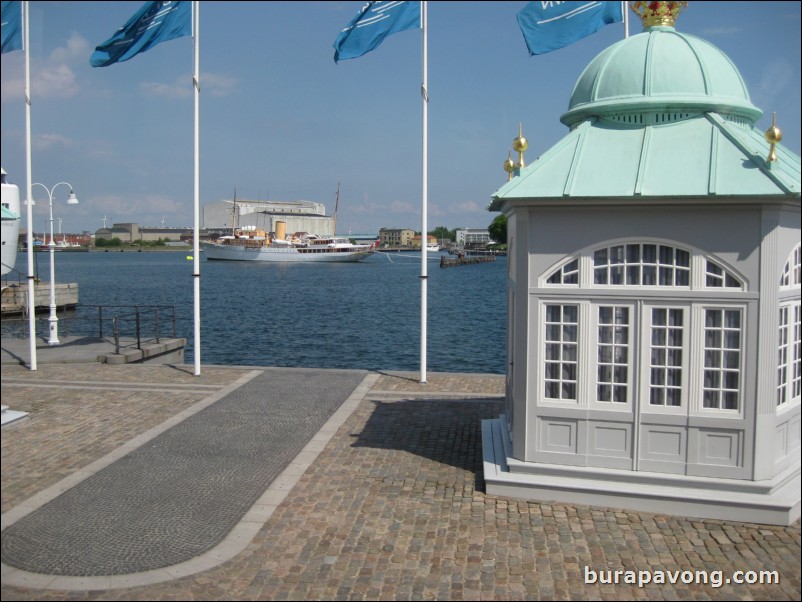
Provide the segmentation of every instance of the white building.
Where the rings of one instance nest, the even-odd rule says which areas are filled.
[[[272,232],[276,231],[275,223],[279,221],[285,222],[287,233],[306,232],[324,236],[334,235],[335,223],[334,218],[326,215],[326,206],[321,203],[306,201],[291,201],[281,202],[238,200],[226,200],[208,204],[202,208],[201,227],[211,229],[253,226]]]
[[[465,229],[456,229],[456,244],[463,247],[470,246],[486,246],[492,242],[489,233],[487,229],[475,229],[465,228]]]
[[[483,423],[486,485],[488,493],[719,519],[788,524],[800,517],[800,391],[802,387],[800,289],[800,158],[778,145],[779,131],[759,132],[753,125],[763,112],[752,105],[742,78],[730,59],[708,42],[676,31],[672,23],[654,23],[644,16],[645,31],[615,44],[597,56],[580,75],[563,121],[569,134],[495,193],[492,208],[508,215],[508,367],[505,415]]]

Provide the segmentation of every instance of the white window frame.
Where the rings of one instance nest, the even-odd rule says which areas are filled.
[[[747,291],[747,284],[745,278],[725,262],[699,249],[685,246],[670,240],[658,239],[623,239],[608,241],[582,250],[568,257],[564,257],[543,272],[539,279],[539,285],[544,288],[577,289],[587,288],[620,290],[631,288],[642,290],[718,291],[726,294]],[[618,247],[624,247],[624,262],[616,265],[622,267],[625,282],[619,284],[599,284],[595,282],[596,269],[595,256],[597,252],[608,251]],[[627,284],[627,268],[641,267],[645,265],[656,267],[657,284]],[[673,270],[673,278],[676,282],[676,272],[687,270],[688,284],[676,285],[659,284],[661,266]],[[670,266],[659,263],[661,248],[670,248],[675,261],[679,252],[688,254],[688,266],[677,266],[676,262]],[[708,285],[708,265],[712,265],[721,270],[721,285]],[[652,245],[656,247],[657,257],[655,262],[643,262],[643,245]],[[628,261],[628,246],[639,246],[640,255],[638,261]],[[567,269],[575,260],[578,264],[578,272]],[[565,282],[566,278],[575,274],[577,282]],[[727,286],[728,280],[738,284]],[[554,279],[560,282],[549,282]]]
[[[590,310],[589,314],[590,326],[588,340],[586,346],[588,360],[585,364],[587,368],[584,374],[589,385],[587,393],[590,408],[612,411],[630,411],[634,400],[633,389],[635,385],[634,375],[637,364],[635,360],[637,350],[635,334],[638,330],[637,307],[634,302],[606,301],[595,300],[589,303]],[[626,397],[624,401],[603,400],[599,399],[598,388],[601,384],[599,378],[601,365],[599,358],[602,346],[610,348],[614,355],[617,348],[625,347],[627,356],[625,363],[617,362],[614,356],[609,364],[612,371],[623,365],[626,369],[626,379],[624,383],[626,390]],[[619,343],[609,344],[600,337],[600,329],[611,327],[615,330],[616,324],[602,324],[600,317],[601,309],[613,309],[614,323],[616,310],[626,309],[628,316],[626,342],[624,346]],[[580,354],[583,346],[580,340]],[[615,379],[609,384],[614,385]]]
[[[802,389],[802,343],[802,305],[798,299],[787,303],[782,303],[779,308],[778,327],[777,395],[775,399],[777,411],[782,411],[800,404]],[[786,320],[783,324],[782,313],[786,313]],[[780,398],[781,393],[784,397],[781,402]]]
[[[694,305],[694,310],[692,320],[692,334],[695,344],[693,348],[695,356],[692,360],[692,376],[695,380],[695,384],[690,388],[691,395],[690,402],[691,414],[701,416],[714,416],[718,418],[727,417],[739,418],[743,416],[744,410],[745,388],[744,384],[745,368],[745,360],[744,343],[747,330],[747,313],[745,305],[741,304],[699,303]],[[740,315],[738,357],[737,369],[729,366],[719,372],[733,371],[738,374],[738,382],[737,393],[738,405],[737,409],[731,409],[719,407],[709,408],[704,406],[706,345],[705,339],[707,330],[706,319],[708,311],[720,311],[724,312],[737,311]],[[726,351],[724,347],[719,349],[710,347],[711,351]],[[726,332],[726,327],[722,324],[722,330]]]
[[[641,388],[640,395],[642,413],[655,414],[688,415],[690,408],[690,383],[692,379],[690,356],[693,325],[691,321],[691,303],[673,304],[656,302],[644,303],[641,333]],[[678,348],[681,354],[681,361],[679,366],[681,383],[678,388],[680,396],[680,405],[651,404],[652,380],[652,362],[654,323],[654,314],[655,310],[663,310],[667,312],[677,311],[681,313],[682,319],[682,343]],[[666,352],[671,347],[678,347],[666,345]],[[667,329],[671,326],[666,324]]]
[[[583,314],[580,302],[565,300],[543,301],[540,312],[542,332],[540,348],[543,356],[538,363],[540,377],[537,384],[539,391],[538,397],[548,403],[562,406],[569,405],[577,406],[582,398],[583,366],[584,362],[582,356],[582,332]],[[549,397],[547,383],[556,383],[562,395],[563,383],[574,383],[574,398]],[[570,307],[576,310],[576,323],[565,322],[565,309]],[[549,318],[549,307],[560,307],[560,319],[559,323]],[[564,378],[566,368],[570,368],[571,364],[575,366],[574,381]],[[550,335],[549,328],[559,325],[559,340]],[[575,341],[566,341],[564,337],[569,336],[571,327],[576,331]],[[574,344],[574,359],[570,361],[570,348],[565,347]],[[550,373],[550,366],[555,366],[559,368],[559,374]],[[569,351],[569,358],[566,362],[565,352]],[[554,357],[554,351],[559,351],[558,357]]]

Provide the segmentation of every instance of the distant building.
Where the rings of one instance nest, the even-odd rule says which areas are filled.
[[[194,238],[194,229],[188,227],[184,228],[178,227],[141,227],[135,223],[114,223],[111,228],[102,228],[97,230],[94,236],[96,244],[98,240],[112,240],[116,238],[125,244],[162,241],[167,242],[191,242]],[[199,232],[200,240],[208,238],[211,233],[207,229]],[[217,234],[223,233],[221,229]]]
[[[412,240],[412,246],[417,249],[421,248],[422,235],[415,235]],[[427,235],[427,244],[432,245],[437,243],[437,238],[432,235]]]
[[[456,242],[458,246],[467,247],[484,247],[491,243],[491,238],[487,229],[456,229]]]
[[[380,228],[379,233],[379,246],[384,247],[409,247],[413,246],[413,239],[415,236],[415,231],[410,229],[396,229]]]
[[[287,233],[304,232],[312,233],[322,236],[331,236],[335,234],[335,218],[327,215],[325,204],[308,201],[257,201],[234,199],[206,204],[202,209],[201,218],[201,227],[215,229],[252,226],[271,232],[276,232],[276,221],[285,222]]]

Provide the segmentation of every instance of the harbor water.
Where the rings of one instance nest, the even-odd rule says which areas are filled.
[[[338,264],[276,264],[201,260],[201,364],[415,371],[420,370],[421,300],[421,255],[410,253],[377,253],[361,262]],[[506,353],[506,257],[497,257],[497,261],[448,269],[439,268],[440,253],[432,253],[428,263],[427,370],[433,372],[504,373]],[[194,363],[192,251],[56,253],[56,282],[79,284],[79,307],[103,305],[176,306],[177,336],[187,338],[185,363]],[[49,256],[35,253],[37,274],[47,280]],[[26,254],[19,253],[16,269],[27,274]],[[46,335],[45,322],[39,322],[38,335]],[[73,335],[80,326],[64,324]]]

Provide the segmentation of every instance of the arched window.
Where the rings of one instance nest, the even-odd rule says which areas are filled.
[[[645,243],[643,244],[622,244],[596,250],[593,254],[594,277],[593,282],[598,285],[652,286],[687,287],[690,283],[690,252],[667,245]]]
[[[784,288],[788,287],[799,286],[802,279],[802,266],[801,257],[802,253],[800,244],[797,244],[791,253],[784,267],[780,282],[780,287]]]
[[[716,260],[697,250],[688,249],[668,243],[631,241],[585,250],[576,255],[565,259],[547,273],[544,281],[547,286],[571,285],[575,287],[581,285],[590,286],[659,287],[746,290],[744,281],[720,261]],[[583,268],[591,273],[582,278]],[[694,278],[694,270],[701,272]],[[800,269],[797,262],[797,278]]]

